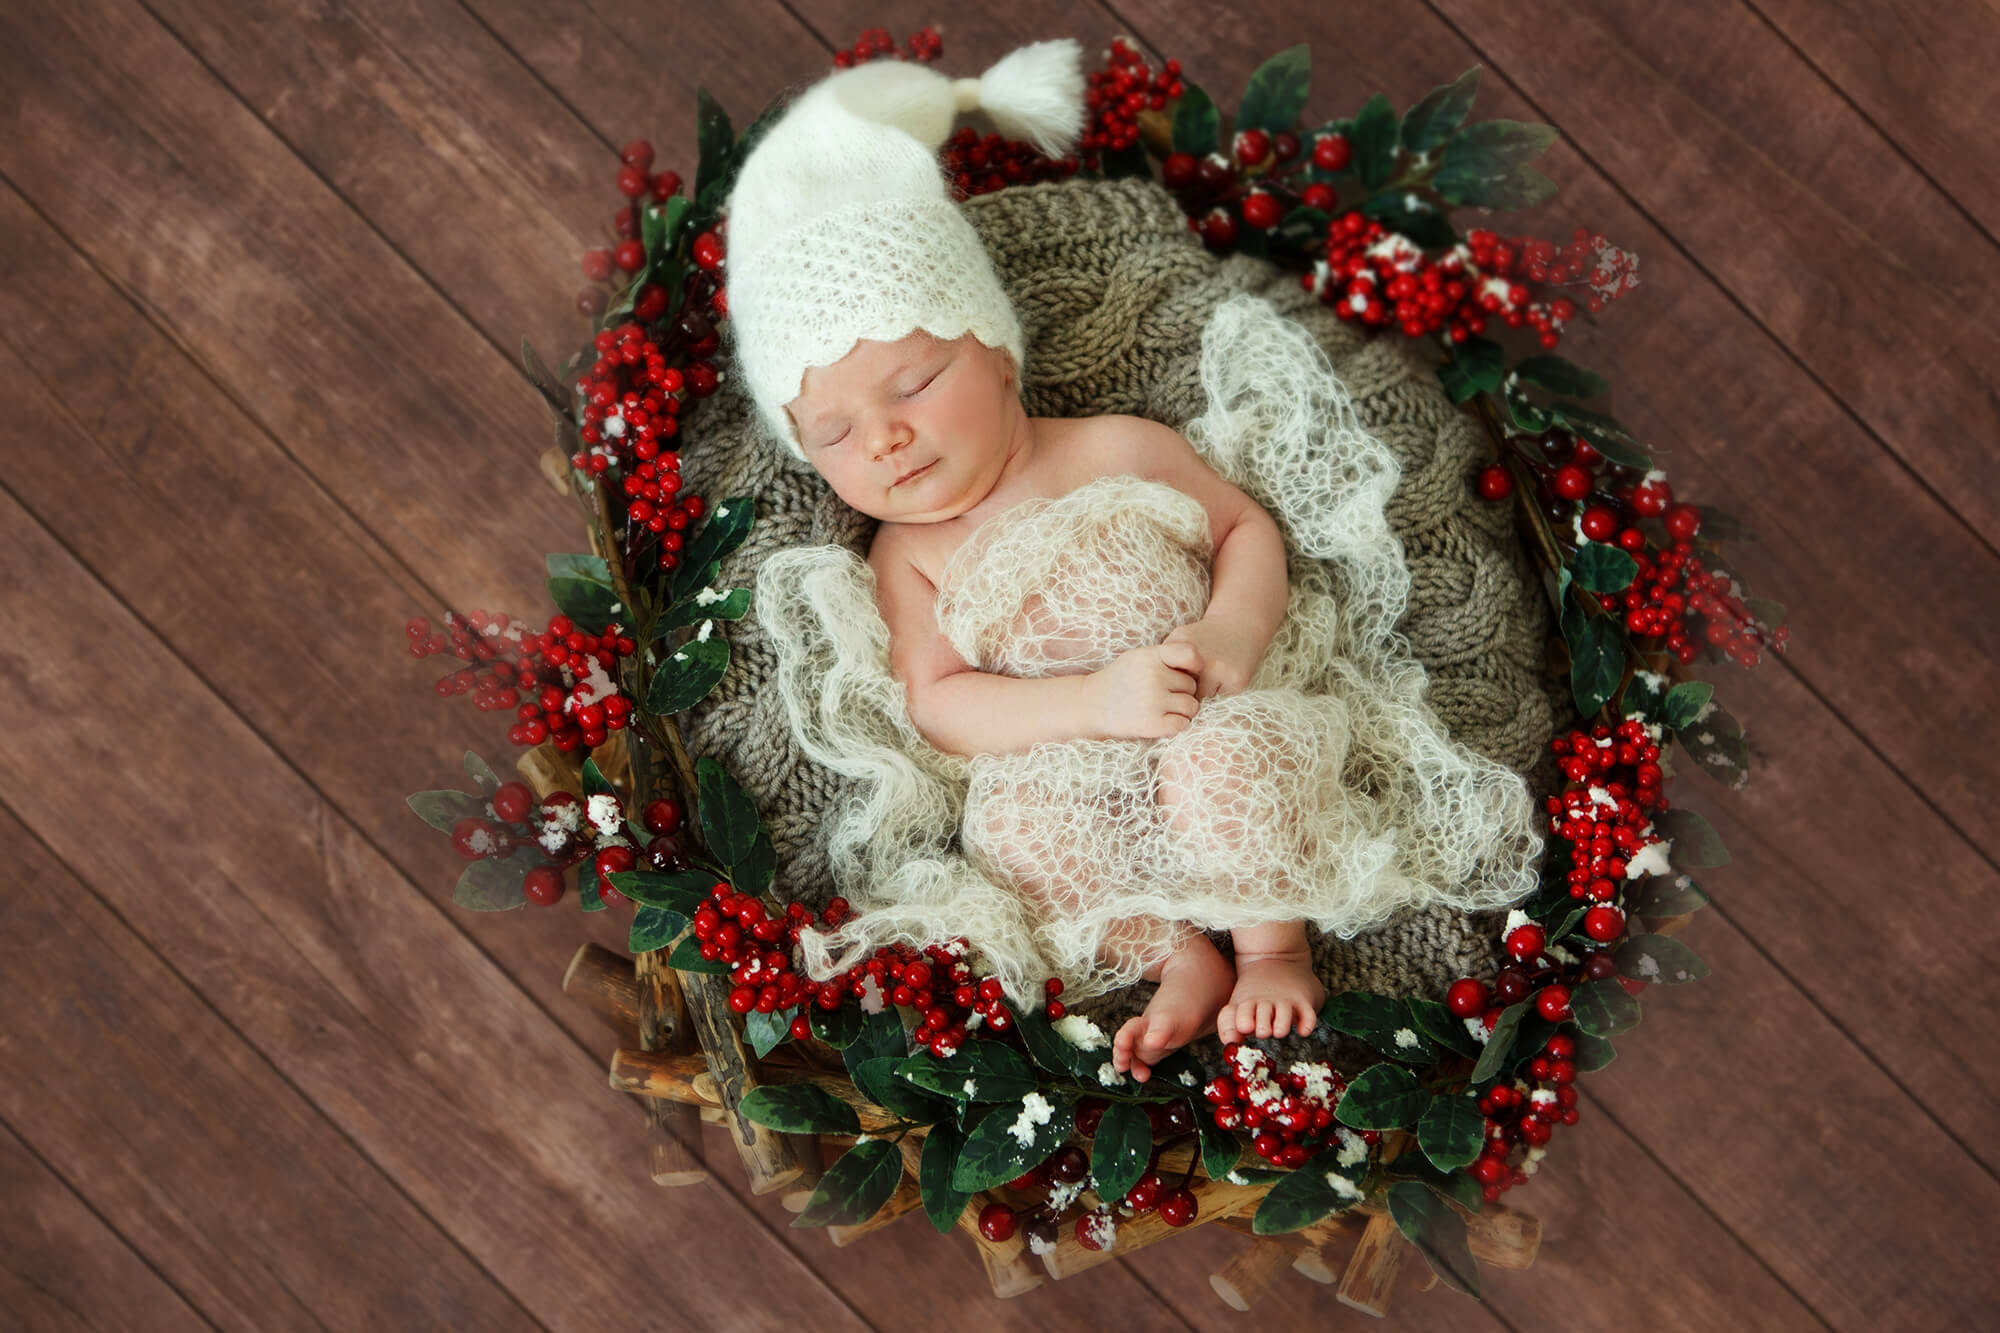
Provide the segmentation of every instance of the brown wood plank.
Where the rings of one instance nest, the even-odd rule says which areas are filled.
[[[37,647],[0,676],[0,719],[16,762],[0,782],[0,799],[276,1068],[538,1321],[623,1325],[637,1293],[656,1292],[664,1252],[704,1274],[673,1289],[674,1310],[694,1326],[861,1328],[862,1322],[779,1240],[732,1206],[668,1207],[643,1174],[642,1118],[629,1101],[604,1095],[604,1063],[575,1044],[459,930],[456,918],[412,886],[359,831],[265,744],[8,496],[0,499],[0,568],[18,641]],[[77,791],[115,820],[78,819]]]
[[[1904,152],[1991,236],[2000,232],[2000,134],[1996,134],[1993,71],[2000,66],[2000,17],[1991,4],[1973,5],[1927,0],[1899,0],[1894,6],[1855,0],[1756,0],[1750,5],[1810,61],[1818,73]]]
[[[1748,312],[1755,324],[1974,530],[1989,551],[2000,542],[2000,496],[1993,487],[1991,442],[2000,432],[1993,366],[2000,361],[2000,332],[1964,314],[2000,294],[2000,250],[1753,12],[1735,0],[1661,6],[1632,0],[1578,7],[1488,6],[1457,0],[1431,0],[1440,10],[1568,140],[1564,153],[1584,152]],[[1984,30],[1989,46],[1999,25],[1992,11],[1965,6],[1959,27]],[[1959,153],[1977,159],[1980,139],[1961,142]],[[1642,246],[1641,281],[1653,256]],[[1966,88],[1990,84],[1990,72]]]
[[[131,450],[109,442],[114,475],[124,475],[136,456],[154,458],[161,469],[116,489],[102,516],[64,500],[65,478],[59,470],[42,471],[39,493],[72,526],[80,549],[118,548],[119,526],[102,518],[118,512],[130,528],[162,543],[118,554],[120,586],[183,640],[183,652],[228,679],[224,692],[370,822],[370,842],[413,850],[399,860],[416,868],[427,893],[447,898],[457,865],[440,840],[401,809],[400,794],[411,787],[448,779],[466,742],[452,727],[425,720],[440,707],[426,690],[372,684],[355,696],[355,681],[384,675],[395,627],[412,608],[397,603],[398,587],[412,587],[414,578],[394,585],[366,564],[397,567],[392,554],[375,551],[353,525],[318,501],[247,420],[215,430],[208,422],[235,414],[221,401],[190,383],[172,382],[145,405],[132,402],[130,387],[110,378],[113,369],[91,370],[88,337],[83,337],[39,373],[50,384],[75,384],[80,402],[124,405],[113,413]],[[875,1267],[850,1261],[826,1265],[858,1303],[900,1299],[899,1278],[979,1269],[961,1240],[920,1237],[908,1250],[877,1251],[887,1262]],[[313,671],[326,673],[308,681],[266,682],[252,644],[267,646],[281,661],[300,656],[291,627],[299,605],[324,605],[337,598],[351,607],[348,625],[315,642]],[[195,477],[180,477],[198,493],[229,482],[261,497],[239,521],[245,529],[220,534],[176,527],[169,518],[187,490],[177,489],[169,474],[198,459]],[[1040,1310],[1063,1309],[1078,1321],[1108,1319],[1133,1304],[1131,1284],[1101,1283],[1040,1302]],[[58,260],[51,285],[37,289],[31,276],[42,266],[24,262],[22,291],[31,316],[42,327],[71,303]],[[575,941],[547,922],[512,913],[520,929],[548,952],[547,993],[550,995]],[[148,573],[165,563],[216,573],[214,589],[184,606],[186,589],[154,591]],[[439,761],[426,768],[407,755],[384,752],[379,734],[400,734],[406,718],[419,736],[438,735],[433,751]],[[775,1234],[788,1240],[791,1217],[774,1198],[748,1201]],[[257,362],[219,329],[212,345],[225,367],[240,368]],[[380,732],[336,726],[325,711],[337,699],[344,715],[379,719]],[[497,950],[492,918],[472,918],[447,907],[457,926],[482,931],[481,943]],[[599,1065],[570,1090],[577,1099],[606,1099]],[[282,579],[264,577],[268,549],[281,550],[296,563]],[[77,418],[44,412],[56,438],[81,433]],[[512,497],[544,505],[530,469]],[[1004,1318],[1025,1328],[1036,1316],[1015,1305]],[[594,1050],[603,1046],[586,1015],[577,1019]],[[508,383],[508,370],[496,357],[488,379]],[[105,399],[89,392],[90,374],[102,373]],[[185,216],[212,226],[218,221],[189,206]],[[652,1195],[651,1208],[670,1209],[678,1200]],[[636,1154],[623,1167],[635,1180],[643,1161]],[[715,1243],[739,1260],[738,1247],[718,1234]],[[534,550],[518,533],[504,548]],[[249,589],[231,586],[247,565]],[[305,438],[328,429],[315,419]],[[156,340],[151,355],[172,361]],[[124,335],[148,346],[144,330]],[[799,1238],[808,1250],[824,1240]]]
[[[11,1126],[0,1122],[0,1237],[0,1310],[6,1313],[8,1327],[23,1333],[118,1333],[176,1333],[213,1327],[61,1179],[30,1151]],[[5,1055],[5,1035],[0,1033],[0,1059]]]
[[[0,1116],[18,1128],[117,1231],[122,1259],[97,1245],[50,1266],[48,1277],[144,1291],[147,1268],[173,1284],[163,1303],[200,1325],[183,1300],[217,1328],[256,1329],[475,1324],[481,1328],[534,1329],[536,1322],[245,1041],[30,831],[0,811],[0,831],[21,881],[36,891],[0,897],[0,973],[6,976],[8,1023],[0,1038]]]

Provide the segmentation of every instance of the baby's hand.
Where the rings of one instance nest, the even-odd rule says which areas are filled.
[[[1181,641],[1133,648],[1090,677],[1101,735],[1111,738],[1148,739],[1174,735],[1188,727],[1199,705],[1195,695],[1199,657],[1194,645]]]
[[[1204,699],[1221,695],[1232,695],[1244,692],[1260,664],[1261,657],[1249,636],[1233,623],[1205,617],[1173,629],[1166,637],[1165,644],[1184,643],[1197,649],[1199,659],[1194,669],[1198,678],[1197,697]]]

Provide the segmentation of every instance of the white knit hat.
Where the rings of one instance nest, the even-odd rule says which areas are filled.
[[[1052,158],[1069,152],[1085,121],[1079,42],[1064,39],[1023,46],[976,78],[954,79],[915,62],[880,60],[833,74],[805,91],[752,148],[726,204],[729,325],[737,371],[770,430],[801,460],[805,454],[784,408],[799,393],[806,369],[839,361],[861,340],[894,341],[920,329],[944,341],[970,333],[988,346],[1008,350],[1019,368],[1024,352],[1020,324],[975,230],[954,203],[937,154],[958,112],[983,110],[1009,138],[1024,139]]]

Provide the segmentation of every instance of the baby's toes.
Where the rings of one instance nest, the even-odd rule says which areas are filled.
[[[1292,1019],[1292,1006],[1280,1002],[1275,1008],[1273,1022],[1273,1035],[1277,1037],[1286,1036],[1290,1030]]]
[[[1260,1001],[1256,1007],[1256,1031],[1260,1037],[1267,1037],[1273,1035],[1273,1005],[1267,1001]]]

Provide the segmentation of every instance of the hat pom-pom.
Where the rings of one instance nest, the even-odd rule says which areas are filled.
[[[1046,157],[1063,157],[1073,148],[1085,125],[1085,80],[1081,67],[1081,45],[1076,39],[1066,38],[1030,44],[1011,52],[985,71],[977,80],[979,108],[991,116],[998,129],[1009,138],[1028,140]]]

